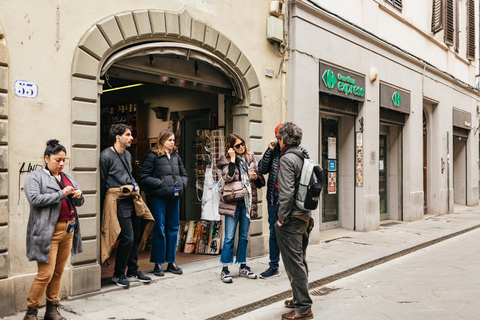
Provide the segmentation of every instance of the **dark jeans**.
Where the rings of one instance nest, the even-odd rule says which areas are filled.
[[[277,219],[276,215],[278,206],[278,198],[275,197],[273,204],[268,203],[268,211],[269,233],[269,256],[270,260],[269,265],[273,270],[278,270],[279,266],[280,256],[280,250],[277,241],[275,226]]]
[[[308,223],[297,218],[290,218],[285,224],[280,227],[276,225],[277,238],[285,269],[290,282],[293,293],[293,300],[296,312],[302,314],[308,313],[311,308],[312,301],[309,295],[308,286],[308,268],[306,260],[306,251],[308,244],[308,235],[307,231]]]
[[[118,277],[123,274],[125,274],[126,267],[128,266],[129,273],[135,273],[138,269],[138,246],[140,234],[141,219],[136,214],[132,197],[125,197],[117,200],[117,216],[121,229],[120,235],[119,236],[120,242],[117,250],[114,274]]]
[[[155,220],[153,231],[152,240],[151,258],[150,261],[156,264],[162,264],[166,262],[170,263],[176,261],[175,259],[177,244],[177,240],[180,220],[179,211],[180,197],[160,198],[152,195],[151,204],[151,210]]]

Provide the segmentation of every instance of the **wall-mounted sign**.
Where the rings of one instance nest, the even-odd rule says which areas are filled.
[[[336,159],[336,138],[334,137],[328,137],[328,159]]]
[[[410,93],[385,84],[380,82],[380,107],[396,111],[407,114],[410,114]]]
[[[361,132],[357,132],[357,136],[356,157],[356,186],[359,187],[363,187],[363,163],[364,159],[363,152],[363,145],[362,141],[363,139],[363,135]]]
[[[38,86],[34,83],[26,81],[18,80],[14,83],[14,91],[17,96],[22,97],[33,98],[37,96],[38,94]]]
[[[354,74],[348,71],[325,64],[321,62],[320,65],[320,71],[319,90],[322,92],[344,97],[354,100],[361,101],[365,101],[365,77]]]
[[[328,172],[328,194],[336,194],[336,172]]]
[[[331,171],[336,171],[336,160],[328,160],[329,162],[329,166],[328,170]]]

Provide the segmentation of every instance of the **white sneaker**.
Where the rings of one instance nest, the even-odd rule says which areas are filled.
[[[257,275],[250,270],[250,267],[246,266],[245,268],[240,268],[239,271],[239,276],[245,277],[249,279],[257,279]]]
[[[223,282],[226,283],[232,283],[233,281],[232,277],[231,276],[229,271],[223,271],[222,269],[221,275],[220,275]]]

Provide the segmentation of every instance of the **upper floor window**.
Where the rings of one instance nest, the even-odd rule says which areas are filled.
[[[390,4],[395,8],[401,11],[402,9],[402,0],[386,0],[384,1]]]

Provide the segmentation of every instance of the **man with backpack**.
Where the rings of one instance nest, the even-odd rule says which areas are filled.
[[[302,129],[292,122],[285,122],[279,128],[277,137],[281,150],[279,168],[277,173],[278,203],[277,222],[275,228],[279,247],[286,272],[290,281],[294,299],[284,301],[287,308],[295,308],[290,312],[282,315],[282,319],[286,320],[301,319],[310,319],[314,317],[311,308],[312,302],[308,290],[308,268],[306,260],[306,250],[308,245],[309,235],[312,226],[311,211],[300,209],[297,205],[296,197],[300,184],[304,163],[299,146],[302,139]]]
[[[279,266],[280,256],[280,250],[277,241],[275,226],[277,219],[278,197],[278,190],[276,187],[276,177],[279,165],[281,149],[277,140],[278,128],[282,125],[280,124],[275,127],[275,139],[271,140],[262,158],[258,163],[258,169],[261,174],[268,174],[266,197],[268,208],[269,236],[269,268],[260,274],[260,279],[268,279],[280,276]],[[308,159],[309,155],[306,149],[301,146],[299,146],[303,154],[304,158]]]

